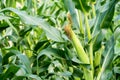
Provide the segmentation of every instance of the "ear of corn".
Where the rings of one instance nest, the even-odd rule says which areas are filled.
[[[89,64],[89,59],[82,46],[79,40],[71,28],[71,27],[70,23],[69,25],[65,26],[65,31],[68,37],[71,39],[74,46],[76,50],[80,60],[84,63]]]

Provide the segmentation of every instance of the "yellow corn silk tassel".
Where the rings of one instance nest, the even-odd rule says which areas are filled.
[[[64,29],[67,35],[72,42],[76,50],[80,60],[84,63],[89,64],[89,60],[88,56],[85,52],[79,40],[73,31],[71,27],[71,24],[67,24],[69,25],[66,25]]]

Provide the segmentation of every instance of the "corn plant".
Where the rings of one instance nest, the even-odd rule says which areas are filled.
[[[79,36],[77,39],[77,37],[71,28],[71,25],[70,25],[65,27],[65,32],[66,32],[68,36],[70,36],[72,42],[78,54],[80,61],[84,62],[81,64],[80,65],[83,70],[83,73],[85,80],[102,80],[115,79],[113,75],[112,75],[113,65],[111,62],[113,61],[115,52],[114,50],[116,41],[115,35],[115,30],[113,17],[115,13],[115,7],[118,2],[117,0],[113,0],[109,1],[110,0],[104,1],[97,0],[99,1],[91,0],[86,1],[80,0],[64,0],[64,4],[65,4],[68,11],[70,12],[72,20],[69,20],[69,17],[68,19],[70,23],[68,24],[71,24],[71,21],[73,22],[72,26],[75,27],[80,30],[80,34],[84,35],[83,47],[81,44],[78,44],[82,42],[82,40],[79,40]],[[81,65],[86,63],[89,64],[89,67]],[[112,35],[106,36],[108,33]],[[75,12],[75,8],[77,9]],[[87,57],[83,57],[87,55]],[[79,17],[79,19],[76,18]],[[88,59],[89,56],[89,61]],[[109,76],[110,74],[111,76]],[[72,5],[69,5],[70,4]],[[79,14],[76,14],[77,13]],[[83,16],[85,17],[82,17]],[[83,25],[84,24],[86,25]]]
[[[0,3],[0,80],[120,80],[120,40],[120,35],[119,37],[120,31],[120,0],[1,0]]]

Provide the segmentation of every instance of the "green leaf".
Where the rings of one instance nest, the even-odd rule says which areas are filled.
[[[7,70],[4,74],[3,73],[1,77],[0,75],[0,79],[5,80],[5,79],[14,77],[16,73],[19,69],[19,67],[13,64],[10,64],[8,69]]]
[[[118,41],[120,37],[119,33],[120,35],[120,26],[119,26],[115,29],[114,33],[115,39],[116,41],[118,38]]]
[[[0,75],[2,72],[2,57],[0,52]]]
[[[102,75],[100,80],[111,80],[113,75],[112,70],[107,70],[109,69],[105,70],[103,74]]]
[[[73,74],[74,76],[81,77],[83,76],[83,71],[78,68],[73,68],[73,72],[74,70]]]
[[[120,74],[120,67],[114,67],[114,73],[116,73]]]
[[[31,69],[29,60],[26,55],[24,55],[18,51],[16,50],[12,50],[9,52],[16,54],[18,57],[26,67],[28,73],[31,73]]]
[[[42,48],[43,50],[45,48],[50,44],[48,40],[44,40],[46,41],[40,41],[35,45],[34,50],[37,51]]]
[[[120,15],[119,15],[115,16],[116,17],[112,20],[115,21],[120,21]]]
[[[9,25],[3,20],[9,19],[11,18],[0,14],[0,32],[5,29],[9,27]]]
[[[97,16],[98,16],[96,19],[92,33],[92,35],[93,37],[99,33],[101,28],[109,28],[113,29],[111,27],[113,15],[114,15],[114,9],[117,2],[117,0],[113,0],[107,3],[102,7],[100,7],[99,12]],[[110,6],[105,6],[108,5]]]
[[[93,46],[93,51],[96,51],[100,49],[101,48],[102,40],[103,40],[105,36],[103,35],[105,35],[104,32],[105,31],[99,31],[101,32],[97,35],[96,36],[94,40],[93,38],[93,43],[94,41]]]
[[[33,72],[31,70],[31,69],[29,60],[26,55],[24,55],[18,51],[16,50],[12,50],[11,48],[10,52],[7,53],[3,58],[3,64],[7,64],[8,62],[9,57],[13,56],[14,55],[18,57],[25,66],[26,67],[26,71],[29,73]]]
[[[27,77],[24,76],[15,76],[10,80],[23,80]]]
[[[19,9],[11,8],[6,8],[0,11],[0,12],[4,11],[9,10],[13,12],[19,16],[23,23],[30,25],[36,25],[40,27],[44,30],[45,30],[47,37],[55,41],[59,42],[63,42],[63,41],[60,31],[58,29],[51,26],[44,20],[38,17],[32,16],[27,14],[26,12],[18,10]]]
[[[2,64],[4,65],[9,63],[9,57],[13,56],[15,54],[11,53],[8,52],[3,58]]]
[[[89,0],[93,3],[97,1],[95,0]]]
[[[37,59],[38,59],[42,56],[44,55],[51,59],[52,59],[53,56],[57,58],[60,57],[62,58],[64,54],[64,51],[63,51],[59,49],[51,48],[48,48],[44,49],[38,54]]]
[[[31,74],[26,74],[28,75],[24,75],[26,76],[33,79],[38,80],[42,80],[39,76]]]
[[[103,53],[104,59],[102,65],[102,67],[98,75],[98,76],[97,80],[100,80],[98,79],[102,80],[106,80],[106,76],[107,76],[109,72],[107,73],[105,72],[109,71],[110,68],[111,70],[111,63],[114,57],[114,44],[115,46],[114,36],[112,36],[108,41],[106,44],[105,49]]]
[[[32,26],[28,26],[30,27],[27,27],[19,32],[19,34],[22,38],[23,37],[27,34],[26,33],[32,30]]]
[[[11,18],[3,15],[0,15],[0,21],[3,20],[9,19]]]
[[[112,36],[110,40],[106,43],[105,50],[103,54],[105,58],[104,57],[104,61],[102,65],[102,68],[105,69],[110,65],[110,63],[112,60],[114,56],[114,47],[115,43],[114,36]]]
[[[100,27],[103,28],[109,28],[113,25],[110,24],[112,24],[112,20],[114,15],[115,6],[117,2],[116,1],[116,0],[112,2],[108,5],[110,5],[108,9],[109,10],[107,10],[102,13],[106,15],[103,15],[104,18],[102,22]],[[105,7],[106,9],[106,6]]]
[[[16,76],[11,79],[14,80],[23,80],[27,78],[31,80],[31,79],[36,80],[42,80],[39,76],[31,74],[24,74],[26,75]]]
[[[90,1],[91,0],[73,0],[73,2],[74,2],[77,9],[79,9],[84,13],[88,13],[91,8],[88,4]]]
[[[72,73],[68,71],[65,71],[60,73],[57,75],[68,77],[72,75]]]
[[[6,7],[14,7],[15,9],[16,5],[16,1],[15,0],[11,0],[10,2],[10,0],[6,0]],[[12,4],[11,5],[11,3],[12,3]]]
[[[120,42],[118,41],[116,41],[115,50],[115,54],[119,54],[120,52]]]

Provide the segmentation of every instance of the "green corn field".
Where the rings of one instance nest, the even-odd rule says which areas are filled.
[[[120,80],[120,0],[0,0],[0,80]]]

